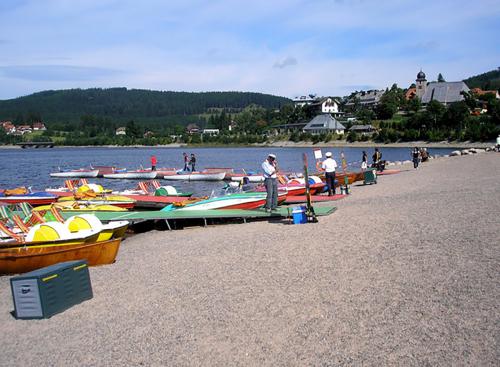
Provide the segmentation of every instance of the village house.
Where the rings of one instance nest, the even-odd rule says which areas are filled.
[[[4,122],[0,122],[0,125],[4,130],[6,134],[12,134],[16,131],[16,127],[14,125],[11,121],[2,121]]]
[[[22,135],[31,133],[33,131],[31,126],[29,125],[20,125],[16,127],[15,135]]]
[[[191,123],[187,125],[186,130],[186,131],[189,135],[196,134],[200,133],[200,128],[197,124]]]
[[[118,127],[115,132],[115,135],[126,135],[126,127]]]
[[[329,114],[322,114],[315,117],[303,128],[303,132],[313,134],[313,135],[325,133],[334,133],[340,135],[344,134],[345,130],[345,126],[343,125],[332,116]]]
[[[351,108],[358,104],[362,107],[369,108],[373,108],[377,106],[380,102],[381,98],[385,92],[384,90],[371,90],[365,91],[358,92],[353,96],[346,101],[346,107]]]
[[[296,97],[292,100],[294,104],[294,107],[304,107],[304,106],[312,104],[316,99],[316,95],[310,94],[306,96],[300,96]]]
[[[494,96],[496,100],[497,99],[500,99],[500,95],[498,91],[496,90],[483,90],[480,88],[474,88],[470,91],[480,100],[482,100],[482,96],[483,97],[490,95]]]
[[[45,131],[47,130],[45,126],[42,122],[35,122],[34,124],[33,122],[32,128],[33,126],[33,131]]]
[[[339,111],[339,102],[335,99],[331,97],[324,97],[314,101],[314,102],[310,104],[311,108],[315,109],[318,114],[323,114],[327,113],[331,114],[336,117],[341,115],[344,113]]]
[[[215,136],[219,135],[219,129],[203,129],[202,134],[204,135]]]

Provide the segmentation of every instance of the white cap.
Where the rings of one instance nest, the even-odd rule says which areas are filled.
[[[268,157],[275,159],[276,159],[276,155],[274,154],[269,154]]]
[[[327,157],[331,157],[332,155],[332,153],[330,152],[326,152],[325,155]]]

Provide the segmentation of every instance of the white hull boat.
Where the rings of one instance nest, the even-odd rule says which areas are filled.
[[[80,169],[82,170],[77,170],[63,171],[51,173],[50,174],[51,177],[64,178],[94,178],[98,176],[99,170],[90,170]]]
[[[148,171],[138,171],[118,172],[106,174],[103,175],[104,178],[113,179],[147,179],[145,180],[157,178],[156,177],[158,172],[154,171],[146,170]]]
[[[199,172],[195,172],[191,173],[187,172],[185,173],[180,173],[165,175],[162,177],[166,180],[195,181],[222,181],[227,173],[223,172],[211,173]]]

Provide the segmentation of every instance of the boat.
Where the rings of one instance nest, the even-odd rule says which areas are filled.
[[[225,178],[226,172],[215,172],[215,173],[200,171],[202,172],[176,171],[169,174],[164,175],[164,180],[172,180],[195,181],[221,181]]]
[[[49,204],[57,200],[57,196],[46,192],[30,192],[25,188],[19,188],[17,189],[0,191],[0,202],[6,204],[18,204],[23,202],[28,203],[33,206]]]
[[[230,178],[231,181],[241,182],[244,178],[248,178],[249,183],[255,183],[264,182],[264,176],[261,174],[254,174],[238,173],[234,173],[232,174],[226,174],[226,176]]]
[[[266,202],[266,198],[267,194],[264,192],[241,192],[224,195],[219,197],[213,197],[205,199],[201,199],[190,201],[189,200],[179,203],[172,204],[162,209],[162,211],[183,210],[202,210],[225,209],[255,209],[264,206]],[[284,202],[286,196],[286,192],[278,192],[278,203]]]
[[[130,209],[134,208],[135,204],[135,200],[131,198],[121,195],[110,195],[90,196],[86,196],[75,195],[71,196],[66,196],[58,198],[58,202],[71,202],[83,205],[110,205],[115,206],[126,209]]]
[[[121,238],[117,238],[106,241],[79,244],[59,245],[29,246],[22,244],[16,247],[6,248],[0,247],[0,274],[17,274],[31,271],[61,262],[76,260],[86,260],[90,266],[110,264],[115,261],[119,248],[121,242]]]
[[[377,176],[389,175],[401,173],[401,170],[399,169],[385,169],[382,171],[376,171]]]
[[[113,173],[118,170],[124,170],[122,169],[118,169],[117,167],[113,166],[94,165],[90,165],[91,169],[96,170],[98,170],[98,174],[97,177],[101,177],[102,178],[104,174],[109,174]]]
[[[123,170],[115,170],[113,173],[103,174],[103,178],[114,179],[152,179],[156,178],[157,174],[157,172],[156,171],[146,170],[135,170],[131,171]]]
[[[50,177],[63,178],[94,178],[98,176],[99,170],[93,169],[77,169],[73,170],[64,170],[57,172],[50,173]]]
[[[45,205],[39,206],[33,209],[33,210],[42,212],[51,210],[53,207],[63,212],[93,212],[97,211],[118,212],[127,212],[128,209],[119,206],[107,204],[93,204],[89,202],[77,201],[73,201],[65,201],[55,202],[49,205]]]

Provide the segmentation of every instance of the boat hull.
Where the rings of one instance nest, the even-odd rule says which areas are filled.
[[[76,260],[86,260],[90,266],[110,264],[115,261],[121,241],[121,239],[112,239],[112,240],[87,244],[75,245],[59,245],[34,248],[30,247],[20,247],[12,249],[0,249],[0,274],[17,274],[27,272],[48,266],[61,262]]]
[[[98,176],[99,170],[74,170],[70,171],[66,171],[50,173],[50,177],[61,178],[94,178]]]
[[[170,174],[162,176],[166,180],[189,181],[223,181],[226,174],[227,173],[223,172],[209,173],[197,172],[192,173]]]
[[[154,171],[148,171],[146,172],[121,172],[106,174],[103,175],[104,178],[111,179],[152,179],[156,178],[158,172]]]

